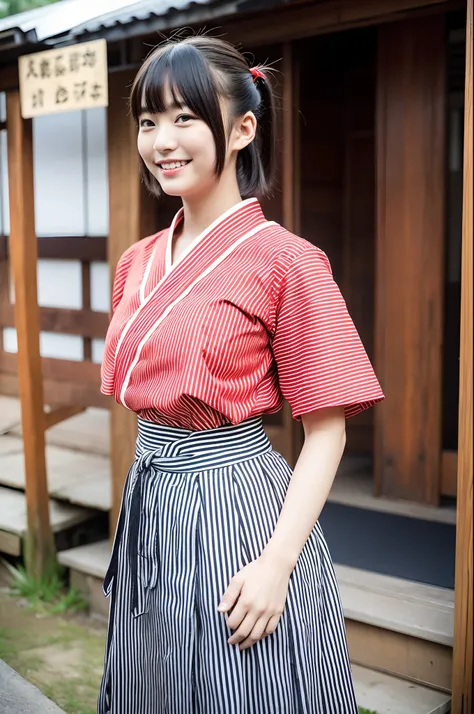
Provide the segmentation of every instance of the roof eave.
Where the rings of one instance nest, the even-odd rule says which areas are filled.
[[[36,31],[33,29],[25,31],[18,27],[13,27],[0,33],[0,53],[6,51],[22,47],[31,44],[36,44],[38,41]]]
[[[108,27],[102,26],[93,32],[72,30],[68,35],[62,38],[63,43],[75,41],[81,42],[104,38],[109,42],[114,42],[173,29],[179,27],[192,25],[223,19],[236,14],[239,2],[235,0],[230,0],[225,4],[193,5],[184,10],[171,10],[164,15],[154,16],[144,19],[138,19],[125,23],[116,23]]]

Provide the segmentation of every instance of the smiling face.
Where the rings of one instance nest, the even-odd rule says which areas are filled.
[[[219,179],[216,173],[216,148],[213,134],[209,126],[186,106],[176,100],[169,87],[165,86],[163,94],[164,111],[158,112],[143,111],[139,117],[138,150],[147,169],[158,182],[163,192],[172,196],[178,196],[184,199],[195,198],[209,192]]]

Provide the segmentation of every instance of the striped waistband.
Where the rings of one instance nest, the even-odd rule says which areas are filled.
[[[227,466],[254,458],[271,450],[271,445],[265,432],[260,417],[256,417],[236,425],[227,425],[208,430],[196,431],[187,430],[182,428],[160,425],[138,418],[138,436],[136,444],[136,465],[138,471],[152,466],[161,471],[177,473],[182,472],[194,472]]]

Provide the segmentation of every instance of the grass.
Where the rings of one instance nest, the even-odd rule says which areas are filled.
[[[377,714],[377,712],[360,707],[359,708],[359,714]]]
[[[0,592],[0,657],[21,675],[36,686],[68,714],[96,714],[96,703],[102,672],[106,633],[105,626],[77,613],[55,614],[42,608],[33,607],[24,600],[11,597],[11,593],[5,590]]]
[[[4,563],[12,578],[11,593],[16,596],[23,598],[32,610],[57,614],[63,614],[69,612],[79,612],[88,609],[88,603],[76,589],[66,587],[65,573],[64,569],[58,567],[57,571],[49,578],[37,579],[28,574],[24,566],[14,566],[9,563]]]

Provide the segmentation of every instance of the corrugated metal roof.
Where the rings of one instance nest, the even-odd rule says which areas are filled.
[[[120,10],[102,14],[101,16],[85,22],[73,29],[71,34],[78,35],[84,32],[90,33],[94,33],[101,29],[109,28],[115,25],[124,25],[138,21],[145,21],[155,17],[160,17],[176,11],[188,10],[192,6],[213,4],[219,6],[227,4],[223,2],[215,2],[215,0],[139,0],[128,5]]]
[[[79,38],[83,40],[104,37],[110,41],[114,41],[137,35],[152,33],[172,27],[189,25],[194,23],[211,21],[238,12],[240,0],[139,0],[120,10],[109,12],[75,27],[71,31],[69,36],[72,40]]]
[[[185,26],[192,24],[212,22],[241,11],[248,12],[250,9],[248,0],[136,0],[132,2],[128,0],[61,0],[61,1],[0,20],[0,52],[7,49],[20,48],[26,44],[42,43],[51,45],[64,44],[103,37],[109,41],[115,41],[143,34],[149,34],[172,27]],[[276,6],[288,0],[251,0],[251,11],[259,11],[262,7]]]
[[[18,30],[25,35],[33,42],[40,42],[49,38],[69,32],[72,28],[91,21],[105,13],[117,12],[126,7],[132,7],[130,0],[63,0],[55,3],[4,18],[0,20],[0,34],[9,31]],[[135,6],[141,3],[136,1]]]

